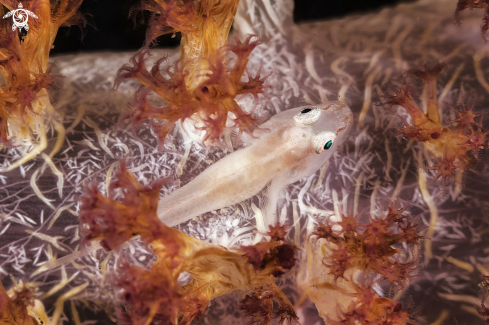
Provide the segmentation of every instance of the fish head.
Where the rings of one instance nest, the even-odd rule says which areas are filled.
[[[279,140],[283,143],[284,157],[291,168],[290,177],[296,179],[308,176],[324,165],[337,149],[346,139],[354,121],[353,115],[349,107],[345,104],[341,102],[328,102],[320,104],[303,106],[287,110],[276,115],[270,120],[270,125],[274,125],[281,135]]]

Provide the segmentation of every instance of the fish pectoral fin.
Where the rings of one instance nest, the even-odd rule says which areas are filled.
[[[263,214],[264,224],[266,229],[268,230],[270,225],[275,226],[278,221],[278,217],[277,208],[278,202],[281,196],[282,191],[287,184],[279,180],[272,180],[266,188],[262,197],[261,210]]]

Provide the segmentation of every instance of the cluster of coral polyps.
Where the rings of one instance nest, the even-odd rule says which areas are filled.
[[[411,279],[417,275],[420,241],[423,237],[419,235],[421,229],[417,220],[403,213],[405,208],[397,209],[392,202],[385,217],[376,218],[370,217],[367,223],[359,222],[360,215],[353,216],[341,215],[340,221],[321,223],[311,234],[305,246],[307,255],[306,268],[302,269],[298,282],[318,308],[320,315],[331,324],[404,324],[413,323],[409,309],[403,309],[400,303],[396,301],[409,284]],[[388,280],[392,292],[396,292],[397,297],[379,297],[372,287],[382,279]]]
[[[221,144],[221,136],[227,127],[232,126],[237,128],[240,133],[244,131],[251,134],[257,126],[258,120],[254,119],[251,114],[242,110],[235,100],[236,96],[250,94],[256,97],[265,90],[264,82],[267,77],[261,77],[259,73],[254,77],[248,76],[248,82],[240,81],[245,71],[249,56],[252,50],[262,42],[254,36],[250,36],[242,43],[236,38],[236,44],[223,47],[208,57],[209,67],[205,70],[200,70],[203,77],[194,87],[194,80],[188,78],[190,73],[182,59],[176,62],[173,67],[166,70],[168,79],[160,72],[160,65],[166,58],[158,59],[150,72],[145,67],[145,58],[148,50],[141,50],[131,59],[133,66],[123,66],[118,72],[115,84],[116,88],[125,79],[137,79],[142,85],[135,94],[133,103],[128,105],[130,111],[121,117],[122,120],[132,118],[132,123],[135,127],[143,120],[150,119],[153,130],[158,138],[161,147],[167,135],[172,129],[176,122],[190,118],[194,120],[196,129],[206,130],[202,140],[206,144]],[[157,108],[152,106],[148,101],[147,97],[152,91],[168,102],[168,106]],[[226,56],[227,52],[231,52],[236,55],[236,59],[230,67]],[[228,113],[233,113],[232,124],[228,125]],[[160,123],[154,121],[160,119]]]
[[[385,103],[391,107],[398,105],[405,109],[412,119],[412,123],[408,123],[406,119],[402,119],[404,126],[398,129],[407,139],[424,143],[433,154],[436,165],[427,168],[436,172],[433,182],[441,178],[444,188],[447,177],[457,181],[455,172],[469,169],[477,162],[480,150],[489,147],[488,131],[483,131],[482,123],[476,119],[483,114],[474,114],[472,110],[474,105],[467,105],[461,97],[461,110],[452,109],[458,117],[442,123],[436,95],[437,77],[444,65],[438,64],[431,68],[426,66],[422,69],[409,71],[415,76],[422,79],[424,83],[424,91],[426,95],[427,112],[426,114],[417,106],[413,100],[411,85],[403,84],[398,87],[391,87],[393,94],[386,96]]]
[[[35,0],[25,3],[25,8],[37,15],[37,18],[29,20],[27,35],[20,35],[21,30],[12,29],[13,19],[0,19],[0,74],[4,84],[0,83],[0,148],[25,145],[38,142],[37,147],[23,157],[9,169],[16,167],[27,161],[45,149],[47,145],[45,119],[49,117],[60,135],[51,156],[60,148],[64,140],[64,129],[61,123],[57,122],[54,115],[54,110],[50,103],[49,90],[50,86],[56,85],[53,80],[60,75],[51,75],[52,65],[48,66],[49,53],[59,28],[63,26],[68,26],[78,21],[80,17],[76,13],[83,0],[65,0],[59,1]],[[1,1],[0,17],[7,13],[7,8],[11,11],[17,9],[17,1]]]
[[[162,146],[167,135],[176,123],[187,119],[191,122],[187,132],[194,133],[202,143],[216,145],[222,144],[221,134],[231,126],[236,127],[240,133],[244,131],[251,134],[258,124],[257,120],[251,116],[253,112],[246,112],[235,101],[236,96],[250,94],[257,98],[258,94],[264,93],[264,82],[267,76],[260,76],[260,69],[253,78],[248,72],[248,81],[242,81],[251,51],[262,42],[255,36],[249,35],[243,43],[236,37],[236,44],[226,44],[228,35],[239,1],[229,1],[209,0],[197,1],[149,1],[143,3],[141,8],[153,12],[146,38],[146,46],[132,57],[132,66],[125,65],[119,70],[115,83],[116,89],[124,79],[136,79],[142,84],[134,96],[134,101],[127,106],[131,110],[121,117],[121,121],[131,118],[134,127],[144,120],[149,119],[153,130]],[[167,57],[160,58],[149,71],[145,66],[145,59],[148,54],[148,47],[160,34],[182,32],[181,57],[172,67],[166,70],[167,77],[161,73],[160,67]],[[147,96],[154,92],[169,104],[163,107],[154,107],[148,101]],[[234,63],[230,63],[230,52],[235,55]]]

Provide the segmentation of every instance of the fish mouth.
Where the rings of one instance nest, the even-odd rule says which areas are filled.
[[[340,125],[336,132],[336,135],[345,130],[349,129],[349,127],[353,125],[354,117],[352,112],[348,105],[342,102],[335,101],[333,102],[329,102],[318,105],[322,111],[329,111],[329,113],[336,115],[338,119]]]

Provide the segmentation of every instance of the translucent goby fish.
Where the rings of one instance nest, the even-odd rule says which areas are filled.
[[[346,104],[339,102],[328,102],[322,104],[299,107],[284,111],[272,117],[252,134],[256,137],[244,136],[243,141],[249,145],[230,154],[212,165],[187,184],[159,201],[157,214],[160,220],[169,226],[174,226],[207,212],[236,204],[257,194],[265,188],[261,209],[266,227],[277,222],[277,203],[281,192],[286,186],[314,173],[331,157],[336,149],[346,139],[354,120],[352,112]]]

